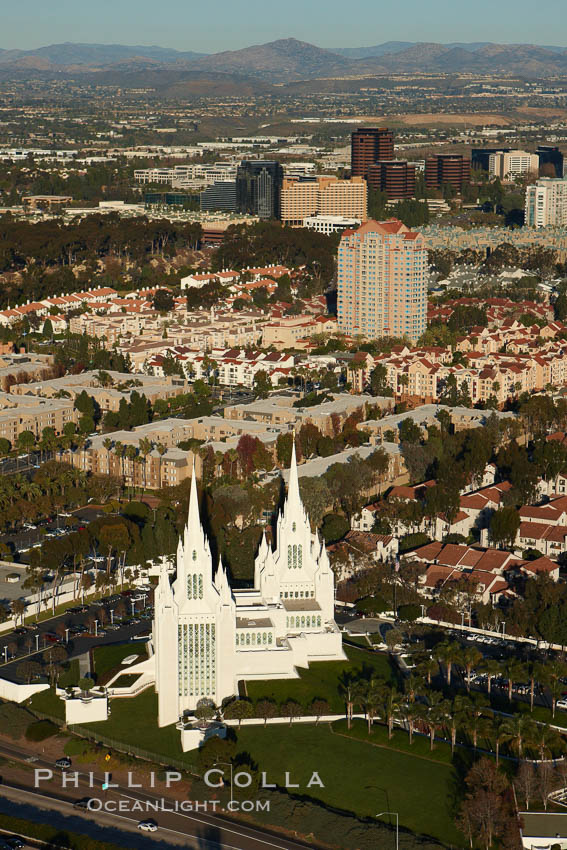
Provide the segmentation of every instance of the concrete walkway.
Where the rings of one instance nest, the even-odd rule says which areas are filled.
[[[90,652],[88,651],[78,656],[80,677],[83,678],[91,673]]]

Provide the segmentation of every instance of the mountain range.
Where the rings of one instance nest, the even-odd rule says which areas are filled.
[[[506,45],[486,42],[441,44],[437,43],[391,41],[369,47],[324,49],[293,38],[289,38],[236,50],[210,54],[159,47],[67,43],[47,46],[31,50],[0,49],[0,71],[3,77],[11,72],[62,74],[100,74],[156,71],[183,72],[185,79],[192,79],[193,75],[219,74],[257,80],[269,84],[334,77],[349,77],[373,74],[404,73],[449,73],[510,74],[533,78],[567,73],[567,49],[559,46],[542,46],[530,44]]]

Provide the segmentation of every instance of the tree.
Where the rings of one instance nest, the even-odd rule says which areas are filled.
[[[158,289],[153,298],[153,305],[154,309],[160,312],[169,312],[173,310],[175,306],[174,298],[171,292],[167,289]]]
[[[399,437],[400,443],[407,443],[417,445],[421,442],[422,433],[420,428],[412,418],[406,418],[400,423],[399,430]]]
[[[370,374],[370,389],[373,396],[382,397],[389,397],[393,396],[393,392],[387,380],[387,370],[385,366],[379,362]]]
[[[35,445],[36,438],[33,432],[29,430],[24,430],[18,434],[17,441],[17,448],[22,451],[27,452],[31,451]]]
[[[267,398],[272,388],[272,383],[268,373],[264,370],[260,370],[255,373],[253,383],[253,391],[255,397],[264,399]]]
[[[235,699],[222,708],[224,719],[238,719],[240,726],[243,719],[247,719],[253,716],[254,710],[252,703],[248,700],[244,699]]]
[[[16,669],[16,673],[19,679],[23,679],[27,685],[34,679],[37,678],[41,675],[42,669],[40,664],[31,660],[20,662]]]
[[[506,544],[512,546],[516,538],[520,525],[520,518],[518,513],[515,508],[510,506],[502,508],[494,512],[490,520],[490,532],[492,540],[498,544]]]
[[[294,718],[303,715],[303,708],[296,700],[290,699],[280,705],[280,709],[281,715],[290,718],[290,727]]]
[[[326,543],[331,543],[342,539],[350,529],[349,521],[344,516],[337,514],[328,514],[323,517],[323,522],[321,528],[321,533]]]
[[[315,715],[317,719],[316,724],[317,726],[321,716],[327,715],[331,713],[330,707],[328,702],[324,699],[317,698],[312,701],[309,707],[309,713]]]
[[[526,810],[529,810],[530,802],[536,792],[537,786],[537,777],[534,762],[522,761],[518,770],[514,783],[518,796],[524,800]]]
[[[215,704],[211,699],[205,698],[201,698],[198,702],[195,711],[195,716],[199,719],[205,721],[210,721],[214,717],[216,710]]]
[[[257,716],[264,719],[266,727],[267,724],[267,720],[276,716],[277,716],[278,709],[276,703],[270,699],[257,700],[255,707],[255,711]]]

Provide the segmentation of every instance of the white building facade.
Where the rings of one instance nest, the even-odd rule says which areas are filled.
[[[220,562],[214,575],[210,547],[200,521],[195,476],[192,480],[188,523],[178,547],[175,570],[168,569],[166,561],[162,566],[155,598],[154,642],[156,690],[158,694],[158,722],[160,726],[176,723],[187,713],[195,710],[201,699],[210,700],[216,705],[238,692],[239,679],[298,678],[297,667],[308,667],[312,661],[344,659],[341,635],[334,621],[334,578],[324,545],[313,532],[300,498],[294,449],[287,498],[277,523],[277,534],[274,549],[263,537],[255,562],[253,589],[232,590],[224,566]]]
[[[567,227],[567,178],[540,178],[535,185],[531,185],[526,188],[525,209],[525,225],[537,228],[550,226],[555,227]]]

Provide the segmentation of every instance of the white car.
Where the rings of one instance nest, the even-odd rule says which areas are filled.
[[[567,699],[561,699],[556,701],[556,708],[563,710],[567,710]]]
[[[146,821],[141,821],[137,824],[137,828],[143,831],[150,832],[154,832],[158,830],[158,825],[154,821],[148,820],[144,820]]]

